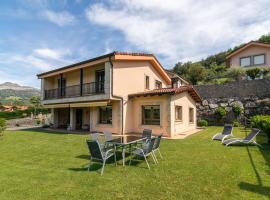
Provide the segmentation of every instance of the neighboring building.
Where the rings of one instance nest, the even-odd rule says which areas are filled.
[[[230,68],[237,67],[269,67],[270,65],[270,44],[259,42],[251,41],[238,49],[230,53],[226,58],[226,63],[227,67],[232,67]]]
[[[165,70],[171,79],[172,83],[172,85],[171,83],[172,87],[176,88],[181,86],[188,85],[189,85],[189,82],[185,80],[177,74],[169,70]]]
[[[163,134],[168,137],[172,137],[183,132],[196,129],[196,102],[200,102],[201,99],[191,85],[188,85],[172,88],[172,81],[170,77],[163,68],[154,55],[151,54],[115,52],[61,68],[37,75],[41,79],[42,103],[45,107],[52,109],[52,119],[54,128],[68,128],[69,130],[82,129],[86,129],[90,131],[108,131],[119,134],[134,133],[140,133],[143,129],[148,128],[152,129],[155,134]]]

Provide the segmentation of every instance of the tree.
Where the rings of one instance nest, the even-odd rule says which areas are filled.
[[[253,80],[256,78],[260,77],[262,73],[262,71],[258,68],[254,68],[246,70],[246,75],[248,76]]]
[[[202,81],[204,80],[207,73],[206,70],[201,64],[197,63],[193,63],[190,67],[189,65],[187,76],[187,79],[194,85],[195,85],[199,82],[197,81]]]
[[[176,73],[185,79],[189,78],[187,77],[188,75],[187,76],[188,72],[188,68],[192,65],[192,61],[191,63],[190,61],[185,63],[179,62],[174,66],[173,71],[174,72]]]
[[[22,98],[17,96],[10,96],[4,99],[10,104],[10,105],[14,107],[22,104],[23,102]]]
[[[30,99],[30,101],[34,108],[34,112],[35,112],[34,114],[36,115],[36,109],[39,107],[40,107],[41,102],[40,104],[41,99],[40,101],[40,96],[32,96]]]
[[[265,35],[263,35],[261,36],[258,41],[260,42],[269,43],[270,43],[270,33],[269,33]]]

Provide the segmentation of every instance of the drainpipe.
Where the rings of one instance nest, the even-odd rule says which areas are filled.
[[[123,107],[124,109],[124,101],[123,97],[119,96],[113,94],[113,63],[111,59],[111,55],[109,58],[109,60],[111,67],[111,95],[112,97],[120,100],[121,102],[121,113],[122,111],[121,116],[122,116],[121,119],[121,135],[125,134],[122,132],[124,132],[123,129],[124,121],[123,117],[124,113]]]

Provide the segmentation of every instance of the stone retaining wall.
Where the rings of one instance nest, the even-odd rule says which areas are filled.
[[[203,100],[201,104],[197,104],[198,119],[207,119],[210,125],[218,124],[222,123],[217,120],[217,116],[215,114],[215,110],[219,107],[224,107],[228,113],[228,114],[225,120],[227,122],[232,122],[236,118],[232,110],[232,109],[235,104],[239,105],[244,109],[244,113],[246,117],[248,117],[259,114],[270,114],[270,79],[264,79],[260,80],[254,80],[252,81],[248,80],[236,82],[231,83],[222,85],[211,85],[195,86],[196,91],[197,91]],[[243,117],[238,120],[243,121]]]

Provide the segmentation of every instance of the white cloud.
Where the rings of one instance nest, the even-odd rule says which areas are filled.
[[[59,50],[46,48],[42,48],[40,49],[36,49],[34,50],[34,54],[40,57],[44,58],[60,60],[65,56],[70,54],[71,53],[69,49],[57,49]]]
[[[116,2],[111,0],[107,5],[99,3],[91,4],[86,11],[86,16],[90,22],[109,27],[122,32],[128,42],[146,51],[161,55],[167,63],[171,65],[178,61],[197,60],[221,50],[225,50],[235,45],[257,38],[261,35],[267,33],[270,29],[270,2],[267,0],[249,1],[243,0],[228,0],[224,1],[206,0],[202,1],[188,0],[174,1],[176,0],[150,0],[146,1],[138,0],[121,0]]]
[[[53,23],[58,24],[56,25],[62,26],[71,25],[75,23],[76,19],[73,15],[66,11],[59,12],[55,12],[50,10],[47,10],[43,12],[43,17],[45,17],[45,18]]]

